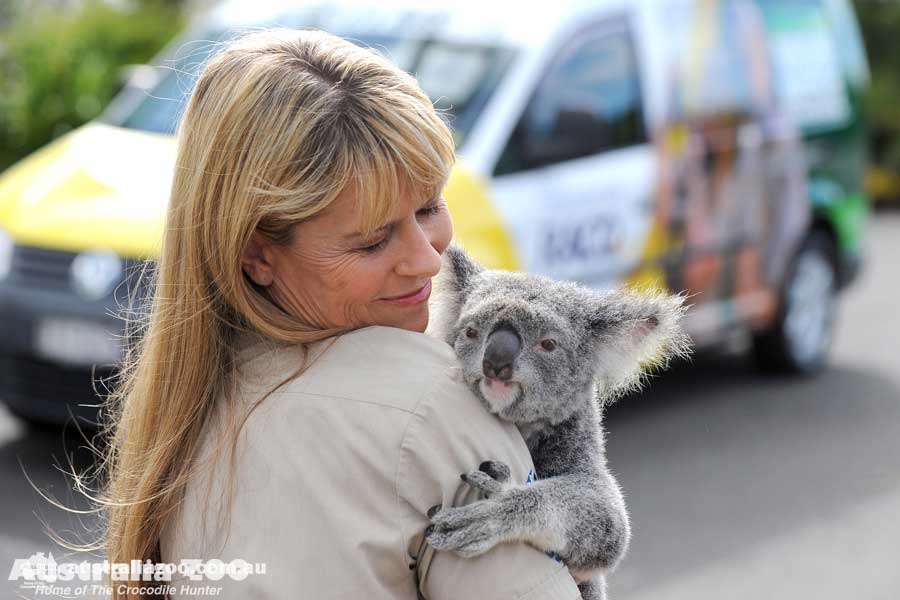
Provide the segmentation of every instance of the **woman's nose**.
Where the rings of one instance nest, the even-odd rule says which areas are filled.
[[[396,267],[396,271],[399,275],[426,278],[435,277],[441,269],[441,255],[434,246],[431,232],[417,223],[411,227],[411,232],[406,243],[405,254]]]

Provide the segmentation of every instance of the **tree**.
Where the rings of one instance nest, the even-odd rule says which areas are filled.
[[[875,165],[900,173],[900,0],[855,0],[854,4],[862,31],[871,68],[872,80],[867,100],[871,131],[871,157]]]
[[[184,21],[180,3],[173,0],[146,0],[130,5],[109,4],[100,0],[86,0],[61,6],[59,2],[29,1],[26,11],[24,0],[0,1],[9,10],[0,17],[13,19],[0,32],[0,124],[0,170],[55,138],[97,116],[120,86],[120,68],[125,65],[146,62],[181,29]]]

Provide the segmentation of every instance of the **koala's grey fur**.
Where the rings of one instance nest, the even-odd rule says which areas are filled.
[[[623,557],[630,540],[630,523],[621,491],[606,462],[601,406],[639,384],[648,367],[664,365],[671,357],[688,353],[688,339],[678,325],[684,310],[682,296],[642,295],[624,291],[598,292],[579,285],[522,273],[488,270],[473,262],[457,244],[445,250],[443,269],[436,283],[429,333],[447,341],[459,355],[462,377],[492,413],[519,426],[531,454],[539,480],[527,485],[510,482],[508,466],[496,461],[485,461],[479,469],[462,475],[464,481],[485,493],[485,499],[460,507],[447,507],[433,513],[426,539],[434,548],[473,557],[502,542],[523,541],[561,558],[571,571],[592,578],[579,586],[585,600],[605,598],[605,577]],[[548,350],[541,342],[550,338],[557,343]]]

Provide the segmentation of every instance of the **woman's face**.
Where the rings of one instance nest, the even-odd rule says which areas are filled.
[[[441,256],[452,238],[452,222],[443,197],[425,199],[403,194],[395,212],[384,226],[366,238],[362,236],[359,210],[352,191],[344,191],[325,211],[295,226],[293,243],[286,247],[267,243],[255,235],[242,260],[244,271],[258,284],[266,287],[273,302],[305,322],[321,328],[340,327],[358,328],[370,325],[382,325],[423,332],[428,324],[428,299],[432,279],[441,268]]]

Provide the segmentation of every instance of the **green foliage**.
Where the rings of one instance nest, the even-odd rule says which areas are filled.
[[[0,35],[0,170],[69,130],[97,116],[121,85],[120,67],[146,62],[182,28],[183,20],[178,3],[160,0],[143,2],[126,8],[111,5],[98,0],[86,0],[73,10],[34,8],[7,16]]]
[[[871,130],[871,150],[873,162],[878,165],[900,173],[900,0],[854,0],[855,9],[860,23],[872,74],[871,86],[866,100]]]
[[[0,0],[0,170],[69,130],[97,116],[120,86],[120,66],[146,62],[183,27],[182,0],[135,0],[131,3],[108,4],[100,0],[85,0],[73,9],[60,9],[57,3],[42,4],[39,0]],[[900,173],[900,0],[853,0],[864,38],[872,73],[871,86],[866,100],[872,135],[872,158],[876,164]]]

